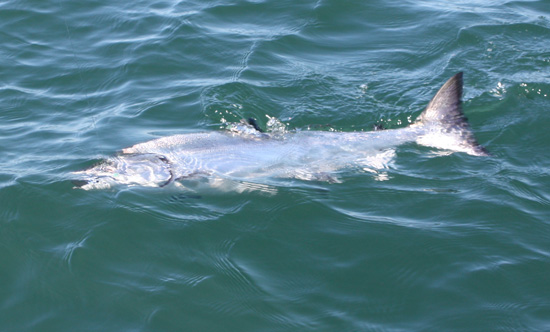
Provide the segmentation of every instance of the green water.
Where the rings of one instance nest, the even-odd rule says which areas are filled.
[[[550,327],[550,133],[550,1],[273,1],[0,1],[0,295],[0,331],[550,331]],[[207,191],[189,196],[175,188],[122,188],[104,191],[73,190],[69,174],[133,144],[163,136],[199,130],[220,130],[221,123],[254,116],[264,128],[270,116],[282,120],[289,128],[350,131],[371,129],[377,122],[387,128],[398,128],[415,118],[444,81],[460,70],[465,72],[464,110],[478,139],[493,155],[487,159],[459,153],[450,155],[412,144],[398,147],[394,164],[382,178],[367,172],[347,173],[342,183],[292,181],[272,193]]]

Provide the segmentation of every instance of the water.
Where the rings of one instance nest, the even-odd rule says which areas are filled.
[[[54,1],[0,1],[0,200],[2,208],[0,216],[0,325],[4,331],[469,331],[550,330],[550,173],[548,169],[550,133],[550,3],[546,1],[308,1],[99,1],[84,2]],[[128,146],[162,136],[201,130],[219,130],[227,123],[254,116],[264,128],[273,117],[289,128],[350,131],[369,130],[376,124],[398,129],[418,114],[442,83],[458,71],[465,71],[464,108],[478,139],[494,155],[487,159],[461,154],[443,156],[435,150],[410,144],[397,148],[395,162],[384,179],[369,173],[348,174],[340,183],[294,181],[273,193],[258,191],[186,194],[173,189],[135,188],[89,192],[73,189],[68,175]]]

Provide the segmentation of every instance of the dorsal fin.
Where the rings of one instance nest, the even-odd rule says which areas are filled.
[[[256,130],[261,133],[263,133],[264,132],[258,124],[256,119],[251,117],[247,120],[247,121],[249,125],[250,125]]]
[[[438,91],[418,118],[417,123],[434,129],[441,135],[442,140],[430,139],[427,134],[417,140],[421,144],[435,147],[461,151],[474,155],[485,156],[489,155],[485,148],[480,145],[476,140],[470,127],[467,119],[464,115],[462,109],[463,77],[463,73],[459,72],[449,79]]]

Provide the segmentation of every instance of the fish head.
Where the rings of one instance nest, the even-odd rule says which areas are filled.
[[[73,182],[76,188],[87,190],[100,189],[108,189],[118,185],[135,186],[162,187],[172,182],[174,177],[171,168],[171,164],[165,157],[153,154],[129,154],[109,158],[90,168],[72,173],[78,177]]]

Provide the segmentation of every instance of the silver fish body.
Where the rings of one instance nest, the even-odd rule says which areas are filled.
[[[300,131],[274,134],[259,132],[254,126],[243,123],[239,126],[244,130],[201,132],[163,137],[123,149],[121,154],[109,158],[94,167],[74,173],[79,176],[81,189],[96,189],[109,188],[115,185],[165,186],[185,179],[210,177],[262,183],[267,178],[292,178],[304,180],[337,181],[336,173],[341,170],[358,168],[367,169],[384,168],[393,155],[393,148],[408,142],[479,156],[487,155],[486,150],[477,143],[461,110],[462,72],[447,81],[421,114],[416,122],[405,128],[364,132],[342,132]]]

